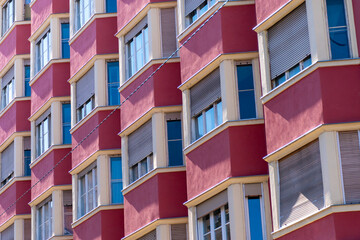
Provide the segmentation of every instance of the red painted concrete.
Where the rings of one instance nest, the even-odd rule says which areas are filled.
[[[67,81],[70,75],[70,67],[69,63],[54,63],[32,84],[31,89],[31,114],[33,114],[49,100],[54,97],[70,96],[70,85]]]
[[[118,45],[118,40],[115,36],[117,30],[116,27],[116,17],[109,17],[107,18],[98,18],[93,21],[70,45],[70,54],[71,58],[70,60],[71,76],[73,76],[76,72],[80,70],[82,66],[86,64],[90,59],[96,55],[105,54],[119,54]]]
[[[4,70],[3,69],[8,63],[15,55],[26,54],[30,54],[30,41],[29,43],[28,39],[30,36],[30,24],[26,24],[24,25],[18,25],[14,27],[14,28],[1,43],[0,46],[0,71]]]
[[[320,68],[307,76],[269,101],[264,105],[265,121],[268,153],[272,152],[323,123],[338,123],[345,122],[360,121],[360,112],[353,110],[360,108],[360,83],[357,81],[360,77],[360,70],[358,66],[345,66],[343,67],[334,67]]]
[[[188,200],[198,195],[224,180],[230,177],[257,175],[268,174],[268,168],[266,162],[262,159],[266,154],[265,138],[264,129],[264,124],[254,125],[232,127],[226,129],[198,147],[186,155],[187,190],[188,194]]]
[[[181,91],[177,88],[180,84],[180,63],[168,63],[150,79],[133,95],[121,106],[122,115],[121,113],[121,130],[125,129],[140,117],[152,108],[155,107],[177,105],[182,105],[182,98]],[[120,92],[121,101],[128,97],[149,75],[157,69],[160,64],[155,64],[147,69],[147,70],[128,86]]]
[[[69,1],[49,0],[38,0],[32,5],[31,10],[31,34],[33,34],[46,20],[51,14],[64,13],[68,13],[69,11]]]
[[[147,5],[151,3],[172,2],[170,1],[176,2],[176,0],[117,0],[117,22],[118,30],[122,29],[125,26]]]
[[[85,240],[83,239],[90,240],[104,240],[121,239],[124,235],[124,209],[114,209],[112,210],[104,210],[99,212],[82,223],[74,228],[74,240]]]
[[[119,123],[120,119],[120,110],[118,110],[113,114],[78,147],[73,151],[72,156],[72,168],[76,167],[79,164],[94,153],[99,150],[112,149],[119,149],[121,146],[121,139],[117,134],[119,133],[120,129]],[[108,110],[104,111],[99,111],[93,116],[89,119],[72,134],[72,144],[73,148],[86,136],[88,135],[90,131],[96,127],[112,110]]]
[[[355,24],[356,34],[358,49],[360,52],[360,11],[357,10],[360,9],[360,1],[358,0],[354,0],[352,1],[353,3],[354,16]]]
[[[255,14],[255,7],[252,3],[251,5],[234,6],[230,7],[225,7],[206,24],[191,40],[180,50],[182,83],[186,81],[218,56],[221,54],[232,53],[257,51],[258,46],[257,41],[257,34],[251,29],[256,25]],[[182,41],[182,43],[187,39],[187,35]],[[233,19],[237,19],[235,25]]]
[[[186,172],[170,172],[168,173],[161,173],[156,175],[128,193],[124,195],[124,216],[126,220],[125,223],[125,235],[129,235],[138,229],[158,219],[180,217],[187,217],[187,209],[183,204],[186,200]]]
[[[292,0],[255,0],[256,9],[256,13],[257,23],[259,24],[287,3],[291,1]]]
[[[0,145],[2,145],[13,133],[17,132],[26,131],[30,131],[30,123],[27,119],[29,118],[30,114],[30,101],[26,100],[28,101],[16,101],[0,118]]]
[[[286,235],[276,239],[283,240],[304,240],[302,239],[311,240],[353,240],[360,239],[360,228],[354,226],[360,223],[360,212],[352,212],[334,213],[305,226]]]
[[[72,179],[70,174],[68,173],[71,168],[71,154],[67,157],[50,173],[44,177],[48,171],[52,169],[71,149],[69,148],[63,149],[56,149],[50,152],[50,153],[34,166],[31,169],[31,182],[33,186],[39,179],[43,178],[40,183],[35,186],[34,187],[31,192],[31,198],[32,200],[39,196],[52,186],[59,185],[67,185],[72,183]]]
[[[30,192],[26,194],[15,204],[10,208],[9,208],[11,204],[12,204],[22,195],[30,188],[30,181],[28,180],[26,181],[17,181],[13,184],[0,195],[0,214],[2,215],[0,218],[0,225],[1,225],[15,215],[20,214],[30,214],[31,212],[30,206],[27,204],[30,200]]]

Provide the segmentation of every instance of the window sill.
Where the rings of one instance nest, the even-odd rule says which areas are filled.
[[[186,155],[217,135],[228,128],[234,126],[240,126],[253,125],[264,124],[264,119],[251,119],[249,120],[243,120],[227,121],[216,127],[206,134],[193,142],[189,145],[184,148],[184,155]]]
[[[51,65],[58,63],[70,63],[70,59],[68,58],[64,59],[60,58],[61,59],[50,59],[34,76],[29,82],[29,86],[32,86],[43,74],[45,72],[49,69]]]
[[[0,46],[4,41],[8,36],[9,36],[13,29],[15,29],[16,26],[21,25],[31,24],[31,21],[29,20],[25,20],[27,21],[14,21],[12,24],[1,37],[0,40]]]
[[[14,177],[3,186],[0,189],[0,195],[2,194],[14,184],[19,181],[31,181],[31,177],[29,176],[23,176],[21,177]]]
[[[68,240],[73,239],[73,235],[56,235],[58,236],[53,236],[48,239],[49,240]]]
[[[45,151],[37,157],[36,157],[34,161],[30,163],[30,169],[32,168],[48,155],[48,154],[54,150],[61,149],[71,148],[73,146],[70,144],[65,144],[67,145],[60,144],[62,145],[52,145]]]
[[[26,101],[31,100],[31,97],[16,97],[0,111],[0,118],[3,117],[4,114],[17,102],[22,101]]]

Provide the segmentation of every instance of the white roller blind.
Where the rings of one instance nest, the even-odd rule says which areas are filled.
[[[280,194],[280,225],[283,226],[315,212],[324,207],[323,187],[320,156],[319,141],[317,140],[303,147],[297,151],[279,161]]]
[[[95,82],[94,73],[94,67],[92,67],[88,72],[84,74],[84,75],[76,84],[76,105],[78,109],[81,105],[82,105],[88,100],[95,94],[95,90],[94,86]]]
[[[144,124],[139,128],[128,136],[128,145],[129,163],[129,167],[131,167],[152,153],[153,149],[152,136],[152,121],[150,120]]]
[[[11,143],[1,154],[1,181],[2,181],[10,176],[14,171],[14,143]]]

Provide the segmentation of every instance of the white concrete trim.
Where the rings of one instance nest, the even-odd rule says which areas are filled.
[[[171,240],[171,225],[169,224],[161,224],[156,227],[156,239],[159,240]]]
[[[221,97],[223,112],[223,121],[225,122],[227,121],[238,120],[240,116],[239,111],[238,101],[237,94],[237,79],[235,75],[236,66],[233,60],[225,60],[220,63],[220,73],[221,93]]]
[[[125,136],[121,137],[122,158],[122,167],[123,185],[123,189],[125,189],[130,183],[129,178],[129,166],[128,161],[129,163],[128,146],[128,136]]]
[[[53,204],[52,211],[52,222],[53,226],[52,228],[54,237],[55,236],[60,236],[64,234],[64,217],[63,198],[63,191],[61,190],[56,190],[52,192],[52,200]]]
[[[14,97],[21,97],[25,96],[25,84],[24,78],[25,74],[24,67],[24,59],[20,58],[18,58],[14,60],[14,72],[15,88],[15,92]]]
[[[24,233],[24,219],[15,219],[14,224],[14,240],[23,240],[25,236]]]
[[[245,205],[244,200],[245,198],[243,188],[243,184],[239,183],[235,183],[237,184],[232,184],[228,186],[227,190],[229,211],[230,223],[230,227],[231,225],[230,231],[231,239],[244,240],[246,240],[246,230]]]
[[[24,176],[24,151],[23,140],[23,136],[17,136],[19,137],[15,137],[14,142],[14,177],[20,177]]]
[[[52,145],[44,152],[39,156],[36,157],[30,164],[30,168],[32,168],[36,165],[49,154],[53,151],[58,149],[62,149],[71,148],[72,146],[70,144],[66,145],[62,145],[63,144],[59,145]],[[69,158],[71,157],[69,156],[68,156]]]
[[[30,25],[31,23],[30,19],[29,21],[15,21],[5,33],[0,38],[0,46],[15,28],[16,26],[23,25]],[[2,10],[0,14],[0,19],[2,19]],[[2,30],[2,25],[1,23],[0,30],[1,32]]]
[[[96,13],[105,13],[105,0],[94,0],[95,5],[94,8],[95,6],[94,11]]]
[[[183,135],[184,143],[183,141],[183,146],[189,146],[191,143],[192,138],[191,129],[191,109],[190,90],[188,89],[184,89],[186,90],[182,91],[182,98],[183,106],[182,117]]]
[[[76,104],[76,83],[74,82],[70,84],[71,100],[70,98],[71,108],[71,128],[73,128],[76,124],[76,111],[77,113]]]
[[[126,78],[126,53],[125,49],[126,47],[125,40],[124,36],[120,36],[118,40],[119,50],[119,74],[120,86],[121,86],[125,83],[127,79]]]
[[[30,175],[25,177],[15,177],[10,180],[10,181],[0,188],[0,195],[2,194],[14,184],[17,182],[22,181],[30,181],[31,179]]]
[[[188,237],[189,235],[189,240],[197,240],[197,220],[196,211],[196,207],[193,206],[188,208],[188,220],[189,224],[188,225],[189,230]]]
[[[148,35],[149,41],[149,59],[156,59],[161,58],[161,32],[160,27],[161,23],[160,18],[160,9],[158,8],[150,8],[147,15],[148,17],[148,31],[149,37]]]
[[[270,186],[271,206],[272,212],[271,210],[272,216],[272,221],[274,230],[275,229],[279,229],[280,223],[280,196],[279,179],[278,162],[270,162],[268,166],[269,168],[269,178]]]
[[[22,21],[24,20],[23,15],[24,17],[24,9],[25,1],[23,0],[16,0],[14,4],[15,12],[14,20],[17,21]]]
[[[78,185],[78,176],[79,175],[76,174],[72,175],[72,214],[73,212],[72,222],[75,222],[78,218],[78,190],[79,192]]]
[[[253,59],[252,60],[253,77],[254,85],[255,99],[256,109],[256,114],[257,118],[264,118],[263,107],[261,100],[260,102],[261,95],[262,97],[261,84],[260,67],[259,58],[255,58]]]
[[[165,114],[162,112],[157,112],[159,113],[154,113],[152,117],[152,131],[153,153],[153,162],[154,168],[168,167],[167,166],[167,160],[168,158],[166,152],[166,148],[167,144],[166,139],[166,135],[165,128],[166,130],[165,121]]]
[[[105,59],[97,59],[94,64],[94,68],[95,88],[95,107],[100,106],[106,106],[107,104],[106,91],[107,82],[106,75],[106,63]]]
[[[52,192],[58,190],[63,191],[67,190],[71,190],[72,186],[70,185],[56,185],[48,188],[29,202],[30,207],[36,206],[46,199],[47,198],[52,195]]]
[[[97,167],[98,185],[98,204],[101,205],[108,205],[111,203],[110,198],[110,191],[111,193],[110,186],[110,159],[108,155],[99,155],[97,158],[97,164],[96,162]]]
[[[52,97],[48,100],[32,114],[28,119],[30,122],[34,121],[42,115],[45,111],[51,107],[54,102],[69,102],[70,100],[70,96],[66,96],[62,97]]]
[[[51,59],[56,59],[61,58],[61,34],[60,19],[58,18],[52,18],[50,19],[51,39]]]
[[[62,144],[62,125],[61,116],[62,108],[61,103],[60,101],[56,101],[51,103],[51,116],[50,120],[51,120],[50,126],[51,130],[50,131],[51,145],[58,145]]]
[[[37,216],[36,211],[36,206],[31,206],[31,230],[32,228],[31,234],[31,238],[32,240],[36,239],[36,214]]]
[[[262,88],[262,92],[264,95],[271,91],[271,85],[270,66],[270,62],[268,50],[268,42],[267,31],[263,31],[258,33],[258,37],[259,57],[260,69]]]

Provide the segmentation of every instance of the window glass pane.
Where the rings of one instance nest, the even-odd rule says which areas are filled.
[[[303,65],[303,69],[307,68],[308,67],[312,64],[311,56],[307,57],[305,60],[304,58]]]
[[[214,223],[215,229],[219,227],[221,227],[221,211],[222,210],[218,209],[214,211]]]
[[[69,39],[69,23],[62,23],[61,26],[61,31],[62,37],[61,35],[62,47],[62,58],[70,58],[70,54]]]
[[[240,119],[247,119],[256,118],[255,100],[254,91],[253,91],[249,90],[251,91],[243,91],[239,92],[240,113]]]
[[[329,27],[344,26],[346,26],[346,18],[345,13],[344,0],[328,0],[326,1],[327,7],[328,23]]]
[[[144,51],[143,42],[144,44],[143,34],[141,31],[135,38],[135,42],[136,60],[136,71],[140,69],[144,64]]]
[[[200,16],[206,12],[208,8],[207,0],[203,2],[199,7],[199,16]]]
[[[123,183],[121,182],[113,182],[111,183],[112,199],[112,203],[123,203],[123,196],[121,190],[122,192],[123,187]]]
[[[207,216],[203,217],[203,231],[205,235],[207,233],[210,232],[210,215],[205,215]]]
[[[336,59],[349,58],[350,56],[348,38],[347,28],[345,27],[343,28],[329,29],[330,41],[332,59]]]
[[[199,116],[195,118],[196,132],[196,139],[202,137],[204,134],[204,128],[203,119],[203,115],[199,115]]]
[[[30,176],[31,174],[30,166],[29,166],[31,162],[31,150],[24,150],[24,176]]]
[[[214,107],[211,107],[211,108],[205,111],[206,125],[206,132],[208,132],[213,129],[215,128],[215,114]]]
[[[292,67],[289,71],[289,78],[293,77],[295,75],[300,72],[300,64],[295,65],[297,66]]]
[[[117,62],[109,62],[107,63],[107,67],[108,77],[107,75],[108,81],[108,104],[111,105],[119,105],[120,103],[120,95],[118,91],[119,85],[119,62],[115,61]]]
[[[237,68],[238,87],[238,90],[245,90],[254,89],[252,65],[238,65]]]
[[[115,0],[106,0],[106,12],[109,13],[113,13],[117,12],[117,1]]]
[[[133,183],[136,179],[137,179],[139,178],[138,173],[138,166],[137,164],[135,165],[131,168],[131,173],[132,179],[131,179]]]
[[[122,179],[122,164],[121,157],[112,157],[110,158],[111,162],[111,179]]]
[[[182,146],[181,124],[181,123],[180,119],[175,121],[167,121],[167,128],[168,140],[169,166],[179,166],[183,165]]]
[[[167,121],[167,128],[168,140],[171,140],[182,139],[181,126],[181,122],[180,120],[176,120],[174,121]]]
[[[71,124],[71,105],[69,104],[62,104],[62,115],[63,133],[63,144],[71,144],[71,136],[70,132]]]
[[[144,48],[145,56],[145,60],[144,65],[149,59],[149,47],[148,32],[148,27],[146,26],[143,31],[144,37],[144,43],[145,41]]]
[[[147,160],[146,158],[144,161],[143,159],[140,163],[140,177],[146,174],[148,169]]]
[[[31,89],[29,84],[30,78],[30,67],[31,66],[27,65],[25,67],[25,96],[31,96]]]
[[[223,115],[222,106],[222,102],[218,102],[216,106],[217,116],[217,125],[220,125],[223,121]]]
[[[261,215],[261,211],[260,198],[258,197],[250,197],[248,198],[249,218],[250,231],[251,239],[254,240],[262,240],[263,238],[262,219]]]

